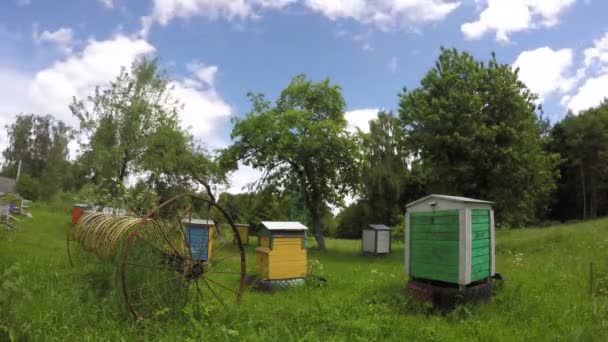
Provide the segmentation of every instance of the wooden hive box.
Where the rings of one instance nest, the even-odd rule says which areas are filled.
[[[421,280],[429,280],[457,284],[462,287],[472,283],[486,280],[495,274],[495,242],[494,213],[492,209],[492,202],[462,197],[439,195],[430,195],[407,204],[405,236],[405,274],[412,279]]]
[[[190,219],[186,218],[181,221],[185,226],[184,228],[186,236],[185,237],[185,243],[187,248],[190,247],[190,252],[193,259],[196,260],[206,261],[211,258],[213,245],[214,222],[212,220],[196,219]]]
[[[241,241],[243,245],[248,245],[249,243],[249,227],[251,227],[247,224],[237,224],[239,223],[235,224],[237,231],[240,237]],[[232,242],[236,243],[236,236]]]
[[[305,243],[307,227],[298,222],[282,222],[262,221],[258,236],[259,245],[256,249],[256,264],[257,272],[264,280],[272,280],[302,278],[306,276],[307,272],[307,256]]]
[[[72,224],[76,224],[78,223],[80,218],[88,207],[88,205],[86,204],[74,204],[73,207],[71,220]]]
[[[362,249],[364,254],[372,254],[377,255],[382,254],[386,254],[390,253],[391,249],[391,228],[385,225],[379,224],[371,224],[367,228],[363,229],[362,234]]]

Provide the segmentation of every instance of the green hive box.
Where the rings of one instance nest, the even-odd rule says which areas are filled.
[[[491,202],[462,197],[439,195],[430,195],[407,204],[405,239],[405,274],[412,279],[438,281],[457,284],[461,287],[487,279],[495,274],[495,242],[494,215]]]

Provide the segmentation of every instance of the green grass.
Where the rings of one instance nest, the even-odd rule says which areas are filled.
[[[608,219],[539,229],[503,231],[497,233],[497,269],[506,279],[489,305],[462,306],[446,316],[437,315],[427,308],[411,302],[404,293],[403,246],[395,242],[391,256],[379,258],[361,257],[359,241],[327,240],[328,252],[309,251],[309,260],[317,260],[321,266],[317,272],[328,280],[327,288],[307,287],[274,294],[246,293],[241,307],[226,310],[213,306],[198,319],[188,313],[174,319],[132,322],[119,298],[111,265],[69,268],[65,248],[65,235],[69,225],[69,212],[39,206],[33,210],[34,219],[25,219],[17,232],[0,231],[0,341],[12,337],[19,340],[46,341],[219,340],[317,341],[322,340],[356,341],[360,340],[481,341],[542,340],[606,340],[608,336]],[[589,294],[589,263],[595,261],[595,295]],[[248,250],[248,267],[254,269],[253,245]]]

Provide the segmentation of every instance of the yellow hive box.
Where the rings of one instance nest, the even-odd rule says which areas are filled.
[[[259,245],[256,249],[256,264],[257,272],[263,279],[270,280],[301,278],[305,277],[307,272],[307,256],[305,243],[307,227],[297,222],[279,222],[263,221],[261,229],[258,232],[258,237]]]
[[[235,224],[237,231],[243,245],[248,245],[249,243],[249,225],[247,224],[237,224],[239,223]],[[235,244],[236,242],[236,235],[235,233],[234,242]]]

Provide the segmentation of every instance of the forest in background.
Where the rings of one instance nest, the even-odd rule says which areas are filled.
[[[141,60],[130,68],[125,68],[113,82],[101,85],[87,99],[74,99],[69,109],[79,122],[79,127],[69,127],[49,114],[20,114],[12,125],[5,126],[10,143],[2,153],[1,175],[14,178],[21,160],[21,175],[17,191],[27,199],[38,201],[86,202],[125,208],[137,214],[180,192],[197,192],[213,197],[239,221],[255,225],[262,220],[303,220],[312,230],[322,250],[325,235],[358,239],[362,228],[371,223],[381,223],[395,227],[395,235],[403,230],[404,204],[431,193],[458,195],[494,201],[498,225],[507,228],[543,222],[596,218],[608,214],[608,101],[578,113],[568,113],[561,121],[549,123],[537,98],[518,77],[518,71],[507,64],[499,64],[493,54],[488,61],[478,61],[466,52],[442,48],[440,56],[415,89],[403,89],[399,95],[395,112],[381,112],[370,124],[369,132],[351,132],[344,116],[346,104],[339,87],[327,79],[316,82],[298,74],[272,102],[264,94],[250,93],[251,108],[245,116],[233,120],[232,145],[218,151],[209,151],[179,123],[180,104],[172,97],[168,79],[153,60]],[[228,176],[240,163],[264,171],[249,193],[231,194],[221,191],[227,188]],[[69,158],[68,144],[78,144],[80,153],[75,159]],[[347,207],[344,202],[347,195],[355,199]],[[331,212],[335,207],[343,208],[335,217]]]

